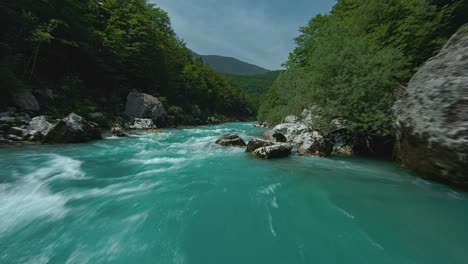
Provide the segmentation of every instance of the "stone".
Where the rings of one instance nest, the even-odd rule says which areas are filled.
[[[59,144],[68,143],[80,143],[98,139],[102,139],[101,131],[96,123],[89,122],[80,116],[74,113],[71,113],[66,117],[60,120],[45,136],[43,143]]]
[[[7,134],[9,134],[17,136],[21,138],[25,137],[28,133],[28,130],[22,128],[16,127],[11,127],[7,132]]]
[[[155,129],[157,128],[152,119],[136,118],[134,118],[132,122],[129,126],[130,129],[140,130]]]
[[[272,142],[261,139],[257,139],[257,138],[249,141],[247,145],[246,152],[248,152],[250,153],[254,151],[259,148],[269,146],[271,146],[275,144]]]
[[[23,110],[29,111],[36,112],[40,110],[40,106],[35,97],[32,93],[31,90],[26,89],[22,89],[16,91],[12,93],[13,100],[18,107]]]
[[[216,142],[216,144],[224,146],[230,146],[245,147],[246,145],[245,141],[237,134],[226,134],[228,135],[221,136]]]
[[[309,140],[305,141],[301,146],[298,151],[299,156],[309,156],[326,157],[330,156],[333,150],[333,146],[328,140],[323,137],[316,137],[316,138]]]
[[[58,121],[57,120],[53,120],[50,118],[46,116],[42,115],[43,116],[38,116],[33,118],[29,123],[28,126],[28,130],[32,131],[36,131],[40,133],[44,136],[53,128]]]
[[[151,119],[156,122],[164,122],[168,115],[161,102],[157,98],[147,94],[143,93],[136,92],[132,92],[127,96],[126,109],[126,115],[131,118],[136,118]]]
[[[128,135],[123,128],[119,127],[120,126],[116,126],[111,129],[112,136],[113,135],[119,137],[128,137]]]
[[[286,116],[283,120],[282,123],[297,123],[301,121],[300,117],[299,117],[292,115],[288,115],[290,116]]]
[[[421,176],[425,178],[468,189],[468,40],[468,24],[466,24],[453,36],[437,55],[425,63],[410,80],[408,86],[394,106],[394,110],[396,118],[396,125],[398,130],[395,154],[404,167],[411,169]]]
[[[252,152],[252,155],[259,158],[267,159],[282,158],[287,157],[292,154],[291,153],[293,146],[290,144],[275,144],[271,146],[267,146],[259,148]]]
[[[264,133],[263,138],[269,141],[273,141],[277,140],[272,136],[275,134],[280,133],[284,135],[290,143],[291,142],[297,144],[301,143],[300,138],[304,133],[309,132],[309,128],[305,124],[299,123],[283,123],[275,126],[266,132]]]
[[[272,137],[273,139],[274,137],[275,142],[280,142],[284,143],[288,141],[287,140],[286,136],[281,133],[277,132],[273,134]]]

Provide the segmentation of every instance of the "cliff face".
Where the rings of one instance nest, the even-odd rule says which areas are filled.
[[[404,166],[413,170],[423,177],[468,189],[468,23],[456,33],[436,56],[430,59],[412,78],[405,93],[395,105],[396,123],[398,130],[398,140],[396,148],[396,156]]]

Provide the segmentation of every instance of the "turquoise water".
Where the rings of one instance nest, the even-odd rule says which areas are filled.
[[[188,129],[168,130],[161,134],[139,134],[131,138],[113,138],[81,145],[8,147],[0,149],[0,263],[193,263],[198,264],[225,263],[280,264],[309,263],[413,263],[417,264],[468,263],[468,195],[437,184],[430,183],[417,178],[390,162],[355,158],[336,157],[331,159],[293,157],[272,161],[254,159],[240,149],[219,147],[213,143],[218,136],[230,132],[238,132],[246,139],[259,135],[264,131],[246,123]]]

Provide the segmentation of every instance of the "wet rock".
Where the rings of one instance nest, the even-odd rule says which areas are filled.
[[[412,78],[407,88],[394,106],[398,131],[398,141],[396,145],[396,155],[404,166],[413,170],[423,177],[468,189],[468,54],[468,23],[460,29],[448,42],[438,54],[423,65]]]
[[[271,146],[267,146],[259,148],[252,152],[253,156],[265,159],[270,159],[287,157],[292,154],[291,153],[293,146],[290,144],[275,144]]]
[[[261,139],[253,139],[249,141],[247,145],[246,152],[252,152],[259,148],[269,146],[271,146],[275,144],[272,142]]]
[[[89,122],[80,116],[72,113],[66,117],[60,120],[45,136],[43,143],[59,144],[66,143],[80,143],[98,139],[102,138],[100,129],[96,123]]]
[[[130,125],[129,126],[130,129],[142,130],[153,129],[157,128],[152,119],[134,118]]]
[[[242,147],[246,146],[246,144],[244,140],[237,134],[226,134],[228,135],[221,136],[216,142],[216,144],[224,146],[235,146]]]

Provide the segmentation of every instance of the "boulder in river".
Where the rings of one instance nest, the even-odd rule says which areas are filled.
[[[100,129],[97,124],[87,121],[83,118],[75,113],[71,113],[66,117],[62,119],[56,124],[50,130],[45,136],[43,143],[61,144],[62,143],[80,143],[98,139],[102,138]]]
[[[261,139],[256,138],[251,140],[250,140],[247,145],[246,152],[252,152],[259,148],[269,146],[271,146],[275,144],[272,142]]]
[[[127,95],[126,110],[126,115],[131,118],[138,118],[151,119],[157,123],[164,122],[168,115],[163,105],[157,98],[147,94],[143,93],[136,92],[132,92]]]
[[[224,146],[235,146],[242,147],[246,146],[246,144],[244,140],[237,134],[226,134],[228,135],[221,136],[216,142],[216,144]]]
[[[432,58],[422,66],[412,78],[407,88],[396,103],[394,107],[396,118],[396,124],[398,128],[398,141],[396,147],[396,155],[404,166],[413,170],[423,177],[468,189],[468,23],[454,35],[442,49],[439,54]]]
[[[253,155],[260,158],[266,159],[270,159],[287,157],[292,154],[291,153],[293,146],[290,144],[281,143],[283,144],[276,144],[259,148],[252,152],[252,156]]]

